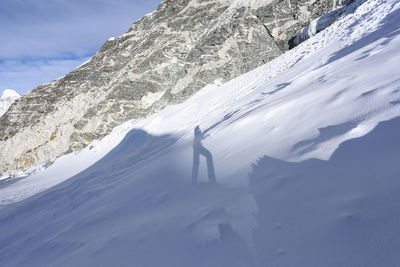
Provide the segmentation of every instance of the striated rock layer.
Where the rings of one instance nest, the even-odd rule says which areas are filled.
[[[91,60],[62,78],[36,88],[26,95],[16,101],[0,119],[0,175],[15,173],[35,165],[51,161],[64,154],[81,149],[94,140],[106,135],[116,126],[128,120],[139,118],[158,111],[169,104],[182,102],[207,84],[219,79],[226,81],[249,71],[279,56],[289,48],[288,44],[298,31],[314,19],[344,3],[344,0],[164,0],[157,10],[134,23],[126,33],[118,38],[108,40]]]

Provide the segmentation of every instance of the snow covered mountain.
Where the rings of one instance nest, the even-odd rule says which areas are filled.
[[[3,116],[3,115],[15,101],[21,97],[17,92],[11,89],[5,89],[0,100],[0,117]]]
[[[267,64],[226,83],[208,85],[182,104],[170,106],[147,118],[129,121],[115,128],[110,134],[81,151],[63,156],[49,166],[40,166],[29,170],[30,175],[23,174],[2,180],[0,184],[0,266],[216,266],[303,266],[307,267],[368,266],[398,266],[400,261],[398,250],[400,246],[400,178],[400,142],[398,137],[400,129],[400,2],[396,0],[356,0],[340,19],[320,33]],[[213,155],[217,184],[207,183],[206,165],[202,157],[198,185],[191,186],[193,130],[197,124],[209,135],[202,143]]]
[[[108,134],[116,126],[128,120],[140,118],[161,110],[167,105],[182,102],[206,85],[218,80],[227,81],[261,65],[280,55],[288,49],[290,39],[294,37],[299,29],[305,26],[312,20],[338,7],[345,0],[272,0],[259,1],[249,0],[164,0],[157,10],[134,23],[130,29],[121,37],[108,40],[92,59],[62,78],[36,88],[26,95],[0,119],[0,175],[5,173],[12,174],[39,164],[51,162],[67,153],[78,151],[92,142]]]

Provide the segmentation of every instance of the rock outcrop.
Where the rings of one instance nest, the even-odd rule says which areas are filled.
[[[253,69],[279,56],[289,48],[289,40],[293,38],[298,31],[314,19],[342,4],[345,0],[164,0],[157,10],[134,23],[126,33],[118,38],[108,40],[92,59],[64,77],[36,88],[16,102],[0,119],[0,174],[11,174],[35,165],[51,161],[64,154],[81,149],[94,140],[106,135],[116,126],[128,120],[139,118],[158,111],[169,104],[182,102],[207,84],[217,79],[227,81]]]
[[[304,41],[314,36],[321,31],[325,29],[335,22],[338,18],[348,11],[353,11],[351,5],[355,0],[346,0],[344,5],[340,8],[334,10],[325,14],[318,18],[310,22],[310,24],[300,30],[289,42],[289,48],[292,48],[298,45]]]

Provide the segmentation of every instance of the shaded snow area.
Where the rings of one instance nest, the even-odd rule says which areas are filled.
[[[277,59],[251,72],[222,85],[209,85],[183,104],[168,107],[159,113],[142,120],[128,122],[118,127],[108,136],[80,152],[62,157],[50,166],[42,166],[17,176],[0,180],[0,266],[169,266],[173,267],[230,266],[303,266],[308,267],[333,266],[400,266],[400,230],[400,140],[400,2],[393,0],[357,1],[360,6],[352,13],[346,14],[328,28]],[[198,124],[206,137],[201,144],[212,153],[217,184],[208,183],[206,159],[201,156],[198,185],[192,187],[193,130]]]
[[[0,100],[0,117],[3,116],[3,115],[14,102],[16,100],[21,96],[15,91],[11,89],[5,89]]]

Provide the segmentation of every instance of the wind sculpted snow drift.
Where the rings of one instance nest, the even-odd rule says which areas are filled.
[[[400,128],[400,70],[397,66],[400,61],[400,4],[396,1],[369,1],[361,4],[353,13],[346,14],[331,26],[274,61],[223,85],[209,85],[183,104],[169,107],[147,119],[129,122],[117,128],[108,136],[80,152],[62,157],[42,172],[3,180],[0,184],[0,266],[281,266],[397,266],[400,261],[399,198],[400,181],[398,177],[400,154],[398,135]],[[193,128],[197,125],[208,130],[209,137],[202,142],[213,155],[217,184],[208,184],[205,162],[201,162],[198,186],[191,186]]]

